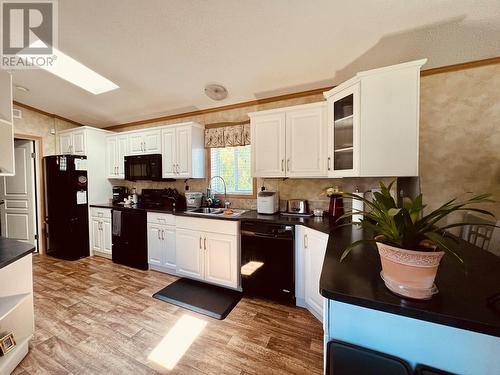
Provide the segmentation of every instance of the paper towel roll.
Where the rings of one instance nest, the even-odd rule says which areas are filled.
[[[360,200],[354,199],[352,199],[352,211],[355,212],[360,212],[364,210],[364,202]],[[356,214],[352,215],[352,222],[360,222],[363,218],[363,214]],[[364,197],[364,193],[362,192],[353,192],[352,194],[356,195],[360,197]]]

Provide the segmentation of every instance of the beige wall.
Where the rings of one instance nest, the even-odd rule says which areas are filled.
[[[420,158],[421,189],[429,208],[435,208],[453,197],[462,196],[467,192],[482,193],[491,193],[500,201],[500,64],[422,77],[421,83]],[[500,220],[500,203],[484,206],[493,211]]]
[[[421,77],[420,160],[420,180],[425,202],[429,208],[434,208],[453,197],[472,191],[477,193],[492,192],[500,199],[500,89],[500,64]],[[309,200],[311,207],[327,208],[328,199],[323,192],[329,186],[338,185],[345,191],[353,191],[357,185],[362,192],[377,186],[379,178],[346,178],[340,179],[258,179],[258,187],[264,185],[270,189],[279,189],[281,199],[304,198]],[[315,102],[323,100],[322,94],[312,96],[235,109],[182,119],[130,127],[119,131],[176,123],[183,121],[193,121],[203,124],[248,120],[247,113],[261,110]],[[137,183],[125,182],[128,187],[147,188],[158,188],[174,186],[182,192],[184,188],[183,180],[175,183]],[[188,182],[192,191],[206,191],[207,180],[192,180]],[[236,200],[233,205],[248,208],[255,208],[255,200]],[[500,217],[500,204],[487,205]],[[114,184],[121,185],[123,181],[116,180]]]
[[[75,127],[76,125],[50,116],[44,115],[38,112],[21,107],[15,106],[14,107],[22,111],[22,119],[14,119],[14,132],[17,134],[29,135],[33,136],[42,137],[43,145],[43,156],[56,154],[56,148],[57,136],[50,133],[53,128],[56,132]]]

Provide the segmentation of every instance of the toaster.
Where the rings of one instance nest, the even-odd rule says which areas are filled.
[[[286,212],[292,214],[308,214],[308,204],[307,200],[297,199],[290,199],[292,200],[287,200],[287,205]]]
[[[279,210],[279,197],[277,192],[269,191],[260,191],[257,195],[257,212],[260,214],[276,214]]]

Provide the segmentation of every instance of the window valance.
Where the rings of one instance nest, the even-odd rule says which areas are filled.
[[[235,123],[211,124],[213,126],[218,126],[205,129],[205,148],[216,148],[240,146],[250,145],[250,126],[249,121],[244,121],[246,122]]]

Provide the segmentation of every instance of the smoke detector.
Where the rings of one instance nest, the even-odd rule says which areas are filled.
[[[206,95],[210,98],[214,100],[219,101],[224,99],[227,97],[228,93],[227,89],[223,86],[218,84],[209,84],[205,86],[204,90]]]

